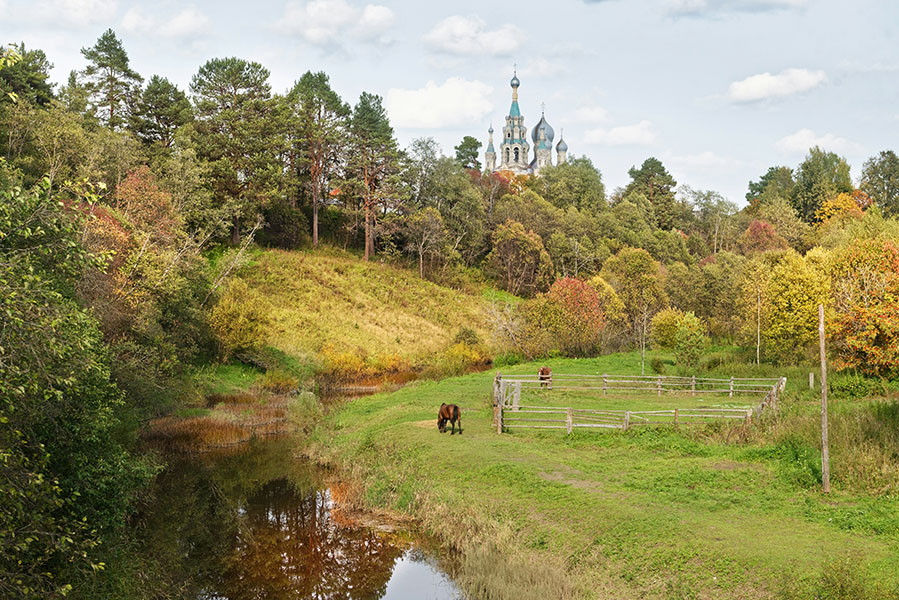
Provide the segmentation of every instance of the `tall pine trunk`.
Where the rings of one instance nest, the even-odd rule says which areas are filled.
[[[232,217],[231,242],[233,246],[239,245],[240,241],[240,217],[236,215]]]
[[[313,212],[312,235],[312,243],[314,248],[317,247],[319,238],[318,233],[318,211],[320,199],[320,190],[318,186],[314,186],[312,191],[313,199]]]

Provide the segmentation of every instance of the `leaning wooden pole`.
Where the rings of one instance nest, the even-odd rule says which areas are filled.
[[[821,382],[822,454],[822,475],[823,493],[830,493],[830,475],[829,452],[828,429],[828,420],[827,397],[828,392],[827,379],[827,370],[825,344],[824,305],[820,303],[818,308],[819,318],[819,337],[821,369]]]

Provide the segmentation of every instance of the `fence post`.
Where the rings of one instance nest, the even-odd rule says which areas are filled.
[[[567,433],[570,434],[572,433],[573,425],[573,417],[572,410],[569,406],[566,410],[566,423]]]
[[[629,428],[631,411],[626,411],[625,414],[623,426],[624,431],[627,431]]]
[[[729,396],[733,398],[734,392],[734,378],[733,375],[730,379],[730,387]]]
[[[520,400],[522,383],[520,381],[514,383],[512,406],[513,404],[513,411],[519,411]]]
[[[657,381],[657,388],[658,396],[661,396],[662,392],[662,377],[663,376],[659,375]]]
[[[814,390],[814,372],[810,372],[809,375],[809,389]]]
[[[747,410],[747,413],[745,419],[745,425],[747,425],[747,426],[751,424],[752,410],[750,409],[751,410]]]
[[[694,374],[691,379],[691,396],[695,396],[696,384],[696,377]]]
[[[497,373],[494,380],[493,395],[494,417],[494,425],[496,424],[498,416],[497,415],[497,406],[502,403],[501,386],[501,381],[502,377],[500,373]]]
[[[677,426],[678,424],[678,408],[675,408],[674,411],[674,425]]]
[[[499,403],[497,407],[496,426],[496,430],[497,434],[501,434],[503,427],[503,403]]]
[[[606,395],[607,391],[607,375],[603,373],[603,384],[602,391],[603,395]]]

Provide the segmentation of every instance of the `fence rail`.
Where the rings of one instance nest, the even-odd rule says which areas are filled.
[[[726,379],[662,376],[572,375],[555,375],[542,379],[538,376],[519,376],[504,378],[498,374],[494,381],[494,422],[498,433],[511,428],[564,429],[569,433],[578,428],[630,429],[635,426],[665,424],[677,425],[706,422],[712,419],[741,420],[750,425],[753,418],[764,411],[776,408],[777,402],[786,385],[786,378],[733,378]],[[611,391],[633,391],[656,392],[659,397],[663,392],[696,393],[727,393],[729,397],[749,394],[757,397],[764,394],[760,402],[754,406],[731,408],[680,408],[636,411],[528,405],[521,405],[521,390],[536,388],[557,391],[575,390],[600,392],[605,396]]]

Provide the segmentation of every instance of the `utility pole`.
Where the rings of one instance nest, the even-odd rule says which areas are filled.
[[[830,469],[829,456],[828,423],[827,398],[828,391],[827,380],[827,370],[825,346],[824,304],[819,304],[818,310],[819,316],[819,337],[821,369],[821,382],[822,448],[822,473],[823,493],[830,493]]]

